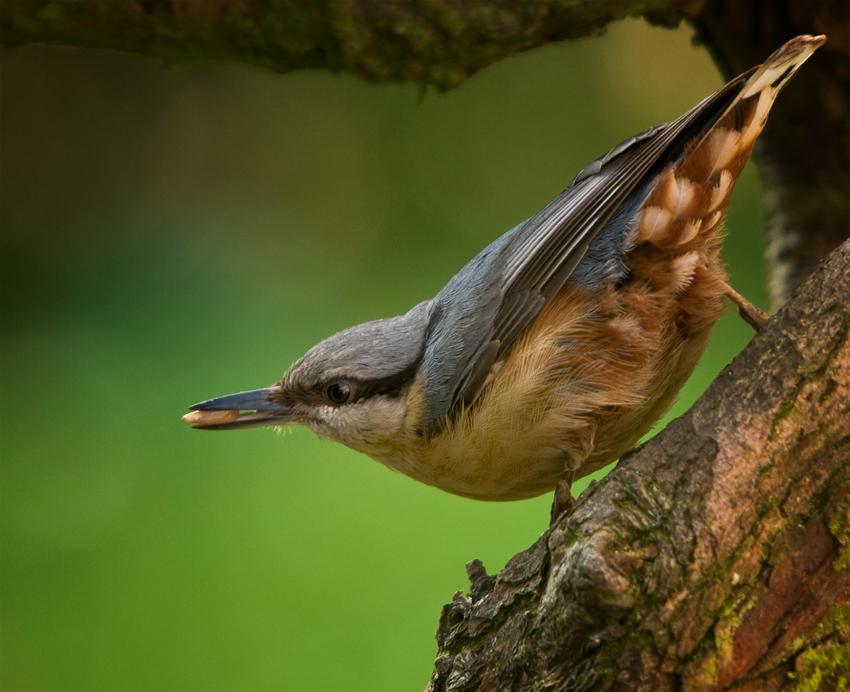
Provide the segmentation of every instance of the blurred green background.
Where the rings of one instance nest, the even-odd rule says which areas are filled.
[[[278,75],[247,67],[218,65],[167,70],[154,60],[114,53],[32,47],[2,51],[2,198],[2,362],[2,483],[0,678],[3,690],[417,690],[426,686],[436,650],[434,635],[442,605],[467,584],[464,564],[476,557],[493,573],[546,529],[550,499],[493,505],[454,497],[405,478],[360,455],[299,430],[283,436],[267,430],[215,433],[195,431],[179,421],[188,404],[213,396],[270,384],[313,343],[353,323],[400,313],[433,294],[479,249],[552,199],[584,165],[638,130],[675,118],[723,83],[705,51],[692,46],[690,30],[666,31],[632,21],[614,25],[606,36],[550,47],[494,65],[452,93],[423,95],[410,85],[366,85],[351,77],[316,72]],[[736,288],[765,305],[759,191],[752,165],[733,196],[726,253]],[[682,412],[751,337],[751,330],[730,310],[674,412]]]

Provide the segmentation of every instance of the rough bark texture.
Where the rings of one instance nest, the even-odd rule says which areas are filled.
[[[279,71],[314,68],[353,72],[370,81],[407,81],[444,90],[454,87],[479,70],[505,57],[551,42],[600,32],[607,23],[630,16],[642,16],[673,27],[684,17],[692,17],[705,0],[299,0],[73,0],[4,0],[0,12],[0,36],[5,46],[35,42],[91,48],[108,48],[156,56],[171,65],[213,60],[227,60],[251,63]]]
[[[574,508],[528,550],[514,557],[497,577],[488,577],[479,562],[469,565],[472,589],[469,599],[458,594],[443,610],[437,635],[439,652],[429,690],[594,690],[850,690],[850,318],[850,240],[833,255],[720,376],[694,407],[580,496]]]

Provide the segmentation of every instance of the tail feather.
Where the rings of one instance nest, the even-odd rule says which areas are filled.
[[[774,95],[784,86],[796,71],[826,40],[826,36],[801,35],[787,42],[773,53],[752,76],[742,90],[740,98],[746,99],[766,89],[770,89]]]
[[[732,190],[750,155],[755,141],[764,128],[771,107],[779,92],[798,69],[825,40],[824,36],[798,36],[782,46],[755,70],[715,124],[698,140],[688,146],[680,159],[669,166],[660,176],[654,190],[636,219],[636,239],[683,252],[691,248],[693,242],[703,239],[718,226]]]

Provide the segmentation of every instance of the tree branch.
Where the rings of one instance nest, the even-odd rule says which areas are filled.
[[[458,596],[443,610],[437,635],[439,651],[429,690],[631,690],[802,689],[807,676],[820,676],[820,689],[840,689],[839,678],[850,684],[850,334],[850,240],[833,255],[720,376],[692,409],[639,449],[625,457],[611,473],[580,496],[573,510],[529,549],[513,558],[496,578],[486,579],[480,563],[469,566],[473,589],[469,599]]]
[[[369,81],[407,81],[444,90],[456,87],[475,72],[504,58],[548,43],[598,33],[612,20],[641,15],[668,26],[677,26],[683,17],[692,17],[705,0],[604,0],[465,0],[461,2],[406,0],[308,0],[300,2],[277,2],[273,0],[77,0],[68,3],[51,0],[5,0],[0,10],[0,40],[8,47],[33,42],[89,48],[107,48],[155,56],[172,65],[221,60],[244,62],[283,72],[315,68],[352,72]]]

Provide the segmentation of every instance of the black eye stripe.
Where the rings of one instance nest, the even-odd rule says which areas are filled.
[[[323,400],[335,406],[354,403],[361,400],[376,396],[399,397],[415,377],[417,363],[413,363],[406,369],[387,377],[373,380],[360,380],[355,378],[339,379],[330,380],[319,386],[315,390]],[[337,387],[344,385],[348,388],[348,397],[342,397]]]
[[[418,367],[418,360],[401,371],[383,378],[371,380],[357,381],[356,386],[356,394],[358,399],[381,395],[392,397],[397,397],[401,396],[406,387],[411,383],[415,377]]]

